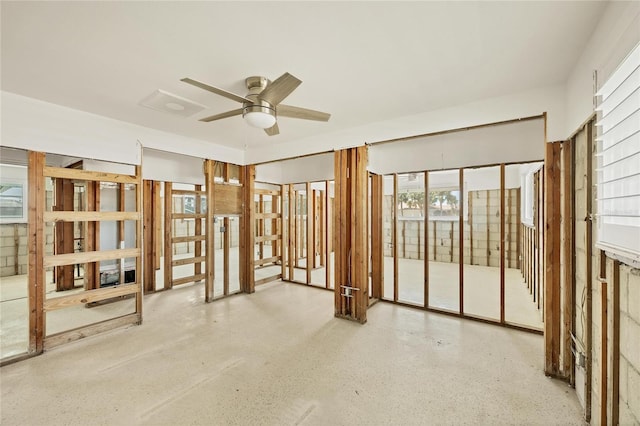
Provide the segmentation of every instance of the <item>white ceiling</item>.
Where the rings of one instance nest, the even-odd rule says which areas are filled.
[[[262,148],[320,134],[331,133],[366,124],[564,82],[583,49],[605,6],[602,2],[131,2],[1,2],[2,59],[1,86],[2,90],[149,127],[241,149]],[[332,113],[329,123],[279,118],[281,134],[270,138],[260,130],[248,127],[239,116],[207,124],[196,119],[237,108],[239,104],[178,81],[187,76],[244,95],[244,77],[263,74],[272,80],[288,71],[304,82],[284,103]],[[209,107],[200,113],[187,119],[142,107],[139,102],[159,88]]]

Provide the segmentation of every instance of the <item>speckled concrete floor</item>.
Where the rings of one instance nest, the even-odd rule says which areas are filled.
[[[239,295],[204,305],[200,288],[187,287],[145,297],[145,324],[114,331],[59,347],[41,356],[0,368],[2,425],[109,424],[129,425],[142,424],[332,425],[437,424],[582,424],[579,405],[574,392],[563,383],[543,376],[543,342],[541,336],[383,303],[372,306],[365,326],[333,317],[333,293],[291,284],[276,282],[259,287],[254,295]]]

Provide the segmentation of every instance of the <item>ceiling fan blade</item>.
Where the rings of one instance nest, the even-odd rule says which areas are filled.
[[[289,73],[285,73],[270,84],[258,95],[258,98],[266,101],[272,105],[276,106],[297,88],[301,83],[303,82]]]
[[[218,114],[203,118],[198,121],[206,122],[209,122],[226,118],[235,116],[240,115],[242,114],[243,110],[242,108],[234,110],[233,110]]]
[[[277,105],[276,112],[277,116],[289,117],[291,118],[311,120],[320,121],[328,121],[331,115],[327,113],[304,108],[286,105]]]
[[[271,136],[278,135],[279,133],[279,128],[277,123],[272,126],[272,127],[265,129],[264,129],[267,134],[267,135]]]
[[[213,93],[227,98],[241,103],[253,103],[253,101],[249,99],[244,97],[224,90],[216,87],[205,84],[189,78],[182,78],[181,81],[211,92]]]

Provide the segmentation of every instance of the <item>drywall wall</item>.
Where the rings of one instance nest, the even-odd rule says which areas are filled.
[[[1,92],[2,114],[1,138],[3,145],[12,147],[72,156],[131,164],[141,164],[141,148],[146,147],[240,164],[244,164],[244,152],[239,150],[132,124],[22,96],[7,92]]]
[[[540,115],[544,112],[548,113],[547,132],[547,141],[565,140],[565,85],[556,85],[488,99],[414,115],[399,117],[376,123],[372,123],[338,132],[310,137],[291,142],[252,149],[246,153],[246,163],[254,163],[322,151],[327,151],[358,146],[368,143],[450,130]],[[479,163],[484,164],[501,162],[493,159],[495,152],[487,151],[482,153]],[[521,147],[520,141],[516,140],[513,145]]]
[[[566,87],[566,120],[565,139],[582,125],[594,111],[594,93],[604,82],[610,74],[640,40],[640,2],[634,1],[616,1],[609,2],[605,11],[581,56],[569,77]],[[594,71],[597,71],[597,81],[594,81]]]
[[[333,180],[334,178],[334,153],[330,152],[311,156],[279,161],[270,163],[260,164],[256,166],[256,180],[259,181],[280,184]]]
[[[401,141],[372,145],[369,149],[369,170],[379,174],[414,171],[447,169],[501,163],[519,162],[541,160],[544,156],[544,120],[536,119],[500,125],[483,127],[469,130],[415,138]]]
[[[205,181],[203,167],[203,159],[201,158],[144,148],[143,151],[143,157],[144,161],[142,169],[143,179],[161,181],[166,181],[180,183],[205,185]]]

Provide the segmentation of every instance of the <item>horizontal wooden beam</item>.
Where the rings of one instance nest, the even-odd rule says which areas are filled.
[[[260,195],[274,195],[279,196],[280,194],[280,190],[276,190],[264,189],[256,188],[255,190],[254,188],[254,193]]]
[[[128,284],[89,290],[78,293],[65,296],[50,298],[44,301],[44,311],[51,311],[66,308],[72,306],[96,302],[112,298],[137,293],[140,288],[138,284]]]
[[[186,242],[203,241],[206,239],[206,235],[195,235],[193,236],[189,236],[173,237],[171,241],[173,242],[171,243],[182,243]]]
[[[44,259],[44,267],[61,266],[96,262],[126,258],[133,258],[141,255],[141,248],[130,248],[128,249],[121,249],[101,251],[92,251],[45,256]]]
[[[174,213],[171,215],[171,219],[201,219],[206,218],[206,214],[201,214],[181,213]]]
[[[256,280],[255,283],[256,286],[262,284],[264,284],[270,282],[275,281],[282,278],[282,274],[278,274],[273,276],[264,278],[259,280]]]
[[[46,177],[80,180],[90,181],[109,182],[129,184],[138,184],[138,177],[132,175],[128,175],[112,173],[83,170],[78,169],[62,168],[45,166],[42,174]]]
[[[140,220],[141,215],[137,212],[103,211],[99,212],[87,211],[48,211],[44,213],[44,222],[80,222],[103,221],[111,221]]]
[[[255,261],[255,265],[257,266],[261,266],[265,264],[278,262],[277,261],[282,257],[278,256],[274,256],[274,257],[265,258],[261,259],[256,259]]]
[[[276,219],[281,217],[281,214],[279,213],[256,213],[255,215],[256,219]]]
[[[172,266],[178,266],[196,263],[206,262],[206,256],[197,256],[199,257],[194,257],[186,258],[175,260],[172,261]]]
[[[206,191],[202,190],[192,190],[176,189],[172,189],[172,195],[206,195]]]
[[[196,282],[204,280],[206,278],[206,274],[199,274],[197,275],[189,276],[176,279],[173,280],[172,285],[174,286],[187,283]]]
[[[132,313],[120,317],[107,320],[87,326],[83,326],[75,329],[59,333],[44,338],[44,349],[47,350],[57,346],[110,330],[128,325],[136,324],[140,324],[141,320],[141,315],[137,313]]]
[[[281,235],[279,234],[277,235],[268,235],[255,237],[255,242],[257,243],[267,241],[275,241],[281,239]]]

